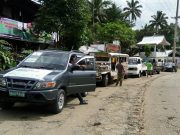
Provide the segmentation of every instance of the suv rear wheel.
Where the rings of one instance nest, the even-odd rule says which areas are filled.
[[[51,111],[56,114],[61,112],[63,110],[65,103],[65,91],[62,89],[61,88],[58,92],[56,99],[52,105],[50,107]]]

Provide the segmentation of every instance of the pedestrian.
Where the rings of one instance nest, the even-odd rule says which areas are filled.
[[[150,75],[152,78],[153,67],[152,63],[148,61],[146,64],[147,68],[147,77]]]
[[[117,82],[116,82],[116,86],[119,84],[119,86],[122,86],[122,82],[123,82],[124,76],[125,75],[125,71],[123,65],[122,65],[121,60],[119,61],[119,63],[116,65],[116,69],[117,69]],[[120,83],[120,84],[119,83]]]
[[[83,68],[75,62],[77,62],[77,56],[74,54],[73,54],[70,59],[69,64],[69,66],[73,67],[74,66],[79,67],[79,69]],[[82,93],[77,93],[76,96],[79,100],[80,101],[80,105],[88,104],[89,103],[85,100],[83,98],[81,94]]]

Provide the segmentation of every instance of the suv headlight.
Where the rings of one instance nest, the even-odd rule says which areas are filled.
[[[53,88],[57,85],[56,84],[55,82],[50,82],[47,81],[43,82],[38,82],[35,87],[34,89],[46,89]]]
[[[0,78],[0,87],[6,87],[7,83],[6,84],[6,79],[4,78]]]

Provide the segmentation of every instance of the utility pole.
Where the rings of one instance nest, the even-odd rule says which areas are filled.
[[[175,23],[174,36],[173,50],[173,59],[172,59],[174,63],[175,61],[176,47],[177,34],[177,30],[178,18],[179,4],[179,0],[177,0],[177,5],[176,12]]]

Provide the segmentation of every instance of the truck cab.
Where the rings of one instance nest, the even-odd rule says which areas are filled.
[[[0,73],[0,108],[5,109],[11,107],[17,102],[26,102],[43,103],[48,104],[50,108],[53,113],[57,113],[61,112],[64,106],[66,97],[68,95],[93,91],[95,91],[96,85],[96,76],[95,61],[94,56],[87,56],[81,53],[64,51],[54,50],[43,50],[34,52],[27,57],[14,68],[4,71]],[[78,58],[78,64],[84,63],[86,68],[81,69],[75,68],[69,65],[70,57],[74,54],[76,54]]]

